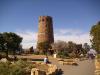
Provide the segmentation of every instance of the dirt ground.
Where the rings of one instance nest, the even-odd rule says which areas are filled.
[[[84,60],[85,61],[80,61],[78,62],[78,66],[66,65],[62,65],[57,62],[59,61],[53,60],[52,63],[57,65],[59,69],[60,68],[61,68],[63,72],[63,74],[61,75],[94,75],[95,68],[94,61]]]
[[[63,73],[63,74],[60,75],[94,75],[95,68],[94,61],[86,60],[82,61],[78,61],[78,66],[66,65],[59,64],[58,60],[52,57],[49,57],[49,59],[53,65],[54,64],[57,65],[58,68],[62,69]],[[42,59],[46,56],[42,55],[30,55],[26,56],[18,56],[18,58],[25,58],[38,59]]]

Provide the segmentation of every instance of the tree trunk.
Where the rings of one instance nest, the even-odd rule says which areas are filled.
[[[6,57],[8,60],[8,50],[6,50],[5,54],[6,52]]]
[[[18,60],[17,59],[16,54],[16,50],[13,50],[14,61]]]

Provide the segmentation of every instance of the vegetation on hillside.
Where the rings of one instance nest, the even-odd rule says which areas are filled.
[[[48,50],[51,49],[51,46],[49,42],[40,42],[39,44],[38,42],[37,49],[39,50],[40,54],[42,53],[43,54],[47,54]]]

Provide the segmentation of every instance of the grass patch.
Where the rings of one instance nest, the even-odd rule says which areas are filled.
[[[9,62],[9,61],[5,63],[6,62],[0,62],[0,75],[30,75],[31,73],[31,69],[35,67],[35,65],[29,63],[21,60],[19,60],[13,63]]]

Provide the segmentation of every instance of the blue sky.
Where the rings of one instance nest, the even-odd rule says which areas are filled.
[[[23,41],[22,44],[26,47],[28,47],[32,45],[36,45],[38,26],[38,17],[44,15],[48,15],[53,17],[53,24],[54,30],[55,40],[60,40],[64,39],[64,41],[68,41],[71,40],[78,43],[82,43],[87,42],[89,43],[89,33],[91,26],[95,24],[99,21],[100,21],[100,0],[0,0],[0,32],[14,32],[18,34],[23,37]]]

